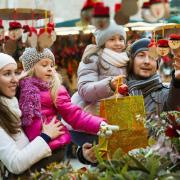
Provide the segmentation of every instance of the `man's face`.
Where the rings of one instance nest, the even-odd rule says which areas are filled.
[[[138,53],[137,54],[134,59],[133,71],[134,75],[140,79],[145,79],[150,77],[156,73],[157,71],[157,60],[154,58],[153,58],[150,56],[148,51],[142,51]]]

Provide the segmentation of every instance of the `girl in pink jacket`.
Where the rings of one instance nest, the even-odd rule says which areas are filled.
[[[105,119],[95,116],[90,115],[77,106],[72,104],[70,98],[67,91],[61,84],[60,80],[57,75],[54,69],[55,60],[52,52],[48,49],[43,49],[43,51],[39,52],[34,48],[26,48],[26,49],[20,59],[22,62],[25,71],[28,71],[28,76],[20,81],[20,98],[19,100],[20,108],[22,111],[22,123],[24,130],[30,141],[37,137],[41,132],[42,128],[42,124],[44,121],[48,123],[59,113],[66,122],[71,125],[74,129],[83,131],[88,133],[97,134],[100,128],[100,124],[105,121]],[[64,134],[55,139],[50,141],[49,145],[52,150],[62,147],[70,142],[71,140],[69,132],[64,125]]]

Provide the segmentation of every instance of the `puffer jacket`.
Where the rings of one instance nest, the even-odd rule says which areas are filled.
[[[78,69],[78,92],[77,92],[73,95],[71,99],[73,103],[78,105],[83,108],[87,111],[93,113],[91,114],[96,114],[95,112],[97,108],[97,102],[102,99],[107,98],[113,95],[114,95],[114,90],[113,92],[110,86],[110,82],[113,77],[123,74],[124,76],[126,73],[126,67],[123,67],[119,68],[115,66],[114,66],[106,61],[99,55],[93,55],[89,57],[88,61],[89,62],[85,64],[82,60],[80,63]]]
[[[40,113],[47,123],[49,123],[55,115],[56,117],[57,113],[59,113],[65,121],[73,127],[73,129],[86,132],[88,133],[95,134],[99,131],[100,125],[101,122],[106,120],[105,119],[95,116],[93,116],[85,112],[79,107],[75,105],[72,104],[71,101],[70,97],[66,89],[62,86],[61,86],[58,91],[55,102],[54,104],[49,90],[40,91],[41,111]],[[29,125],[24,126],[24,130],[30,141],[31,141],[41,133],[42,127],[42,119],[38,117],[34,117],[32,121]],[[65,134],[64,134],[57,138],[50,141],[49,145],[52,150],[56,149],[70,143],[71,139],[70,135],[66,127],[64,127]],[[30,82],[28,78],[24,79],[20,84],[21,84],[21,93],[23,93],[23,88],[24,90],[27,83],[29,85]],[[23,114],[23,110],[24,106],[23,103],[21,103],[20,104],[20,106]],[[20,95],[20,101],[21,102],[21,98],[23,98],[24,97]]]

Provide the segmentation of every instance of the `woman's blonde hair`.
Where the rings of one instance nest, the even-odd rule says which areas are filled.
[[[55,73],[52,80],[50,88],[51,96],[54,102],[55,102],[57,94],[57,92],[59,88],[62,84],[62,79],[61,75],[56,72]],[[34,77],[32,76],[36,77],[35,71],[34,67],[32,68],[31,69],[28,73],[28,76]]]

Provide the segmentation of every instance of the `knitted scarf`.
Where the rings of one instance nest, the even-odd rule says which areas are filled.
[[[102,58],[107,62],[113,65],[114,66],[118,67],[122,67],[127,66],[127,64],[129,60],[129,59],[126,52],[124,52],[118,53],[110,49],[106,48],[104,48],[102,54]]]
[[[8,107],[11,112],[19,119],[20,119],[21,115],[22,114],[20,108],[19,110],[19,106],[18,101],[16,97],[10,98],[8,98],[4,96],[0,96],[0,98],[3,104]]]
[[[156,74],[151,77],[147,79],[142,80],[138,80],[132,75],[128,77],[128,82],[127,82],[129,90],[129,93],[132,95],[143,95],[144,97],[151,93],[153,91],[160,89],[162,87],[162,83],[158,74]]]
[[[19,102],[20,108],[22,112],[22,125],[25,126],[30,125],[32,122],[34,117],[42,118],[41,111],[41,104],[40,95],[40,91],[45,91],[49,89],[49,84],[41,80],[34,77],[28,77],[20,81],[20,97]]]

